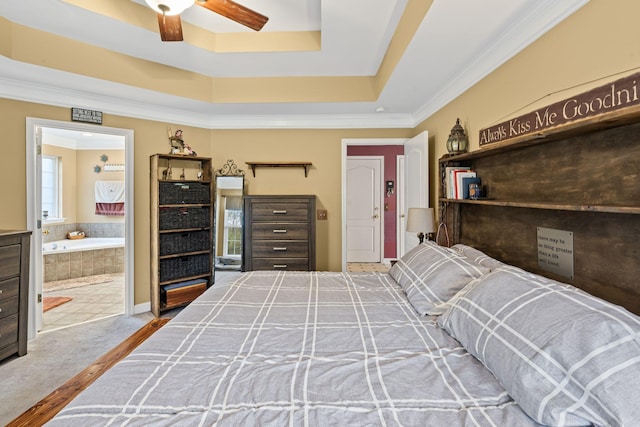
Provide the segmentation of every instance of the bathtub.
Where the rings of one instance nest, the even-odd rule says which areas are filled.
[[[71,240],[67,239],[50,242],[43,244],[43,255],[55,253],[60,253],[84,251],[112,248],[125,247],[125,238],[101,238],[87,237],[87,238],[75,240]]]
[[[106,274],[119,274],[124,272],[124,254],[125,238],[93,238],[88,238],[73,240],[68,239],[50,242],[43,244],[44,283],[54,281]]]

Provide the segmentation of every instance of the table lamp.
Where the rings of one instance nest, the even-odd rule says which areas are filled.
[[[435,231],[434,208],[408,208],[408,216],[406,230],[409,232],[417,232],[417,236],[419,239],[419,243],[422,244],[426,233],[428,237],[428,240],[432,240],[431,237]]]

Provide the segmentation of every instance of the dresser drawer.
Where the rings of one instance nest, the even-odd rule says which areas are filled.
[[[250,225],[254,240],[307,240],[309,236],[309,225],[305,223],[288,223],[284,224],[262,223],[254,223]]]
[[[309,254],[309,245],[307,241],[297,241],[275,240],[268,241],[266,240],[255,240],[252,246],[252,256],[255,258],[263,257],[278,258],[283,258],[300,257],[307,258]]]
[[[253,221],[289,222],[290,221],[301,221],[305,222],[309,220],[309,208],[308,203],[282,202],[271,202],[267,199],[265,200],[261,200],[259,204],[254,202],[251,206],[251,213]]]
[[[18,340],[18,314],[14,314],[14,315],[0,319],[0,349],[8,345],[16,343]]]
[[[301,271],[309,271],[309,264],[308,259],[304,258],[253,258],[253,270],[278,270]]]
[[[17,277],[11,279],[0,282],[0,302],[4,300],[10,298],[19,296],[19,289],[20,279]]]
[[[19,309],[19,299],[16,295],[15,297],[0,300],[0,319],[10,316],[17,313]]]
[[[20,267],[21,245],[12,245],[4,246],[0,247],[0,280],[11,277],[19,275],[20,271]]]

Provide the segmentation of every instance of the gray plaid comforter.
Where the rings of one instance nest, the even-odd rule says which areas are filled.
[[[509,396],[490,372],[436,324],[434,317],[419,317],[409,303],[401,289],[387,273],[247,272],[231,283],[214,286],[83,392],[48,424],[52,426],[150,425],[167,426],[386,426],[523,426],[536,425]]]

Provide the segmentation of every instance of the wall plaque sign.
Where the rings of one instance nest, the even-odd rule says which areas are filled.
[[[537,227],[537,234],[538,260],[538,266],[543,270],[551,272],[570,279],[574,278],[573,236],[573,232]]]
[[[640,104],[640,90],[638,82],[640,81],[640,73],[636,73],[570,98],[563,100],[521,116],[487,128],[480,130],[479,141],[480,146],[507,140],[524,135],[537,133],[550,128],[592,117]]]
[[[93,110],[84,109],[73,107],[71,110],[71,119],[72,121],[89,123],[102,125],[102,112]]]

